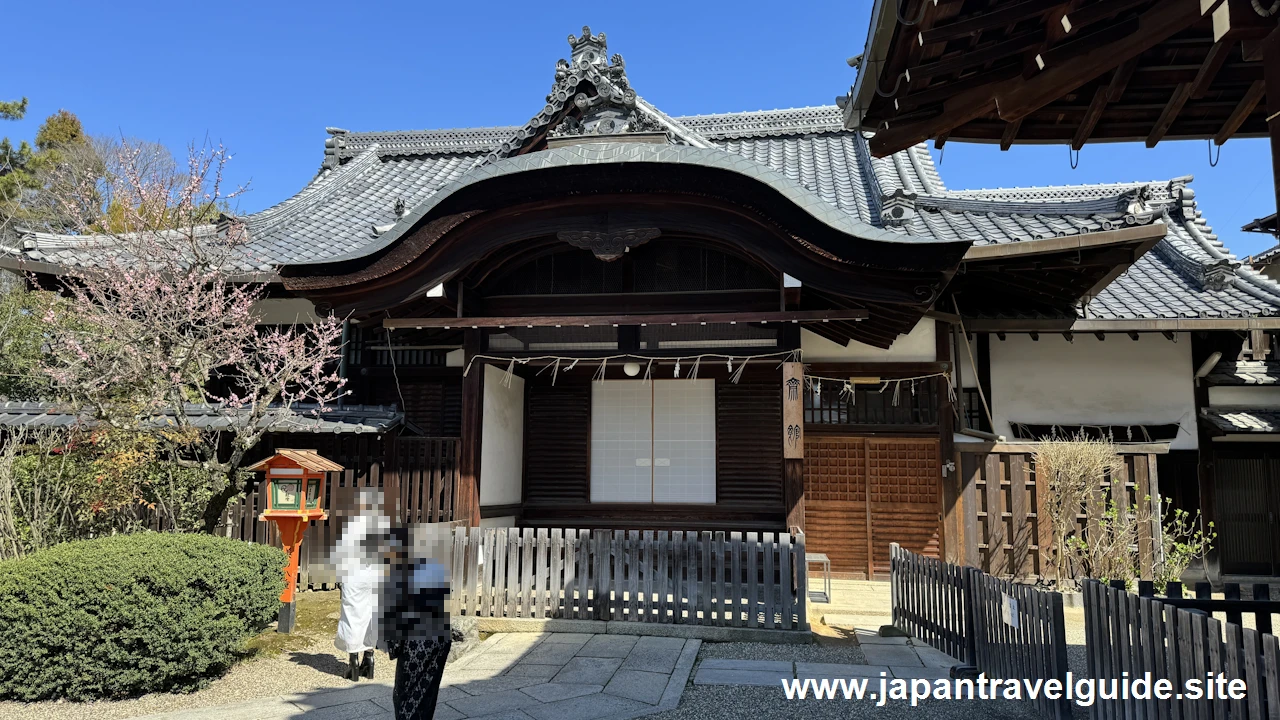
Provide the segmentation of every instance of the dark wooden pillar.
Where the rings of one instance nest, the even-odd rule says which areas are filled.
[[[480,362],[475,362],[463,379],[462,398],[462,420],[457,482],[455,486],[454,521],[466,521],[468,527],[477,527],[480,522],[479,492],[483,419],[483,384],[485,365]],[[483,348],[482,330],[468,328],[464,333],[464,369]]]
[[[803,435],[804,419],[804,367],[802,363],[789,362],[783,364],[782,385],[782,419],[784,471],[783,476],[784,501],[786,506],[788,530],[797,529],[804,532],[804,439]]]
[[[959,502],[960,494],[958,462],[954,448],[954,403],[951,398],[951,381],[946,377],[937,377],[935,381],[935,395],[938,399],[939,457],[941,469],[940,516],[942,539],[942,557],[948,562],[960,564],[964,561],[960,533],[960,513]],[[951,324],[935,319],[936,339],[936,361],[947,365],[954,374],[959,372],[958,364],[951,361]]]
[[[1264,80],[1266,91],[1267,126],[1269,135],[1273,168],[1273,189],[1277,204],[1277,210],[1280,211],[1280,29],[1271,31],[1262,41]]]

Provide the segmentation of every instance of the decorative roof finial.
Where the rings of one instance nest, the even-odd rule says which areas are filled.
[[[589,26],[584,25],[582,36],[578,37],[570,34],[567,39],[571,47],[573,63],[600,64],[607,64],[607,46],[605,33],[593,34]]]

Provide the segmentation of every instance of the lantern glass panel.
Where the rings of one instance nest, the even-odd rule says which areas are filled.
[[[301,479],[272,478],[272,505],[274,509],[300,509],[301,495]]]
[[[320,497],[320,478],[309,478],[307,481],[307,488],[306,505],[308,509],[318,509]]]

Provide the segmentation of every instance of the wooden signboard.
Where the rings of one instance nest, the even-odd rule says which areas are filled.
[[[804,420],[804,364],[797,362],[783,363],[783,384],[782,391],[783,443],[785,459],[804,459],[804,440],[803,436]]]

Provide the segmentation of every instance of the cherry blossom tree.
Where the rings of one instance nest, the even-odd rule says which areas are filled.
[[[122,142],[91,172],[73,164],[49,183],[60,217],[78,218],[77,235],[66,240],[85,261],[63,276],[63,293],[76,320],[52,334],[45,370],[65,402],[85,409],[100,425],[123,432],[142,432],[157,440],[158,457],[207,474],[211,496],[202,515],[204,531],[215,531],[229,502],[246,490],[253,479],[241,470],[247,454],[273,425],[287,423],[298,403],[315,403],[322,410],[341,394],[343,382],[335,372],[340,351],[341,319],[327,316],[312,324],[260,326],[257,306],[267,289],[245,225],[226,213],[243,189],[225,190],[223,174],[230,156],[222,146],[191,146],[184,167],[155,145]],[[221,414],[214,428],[207,422],[211,406]]]

